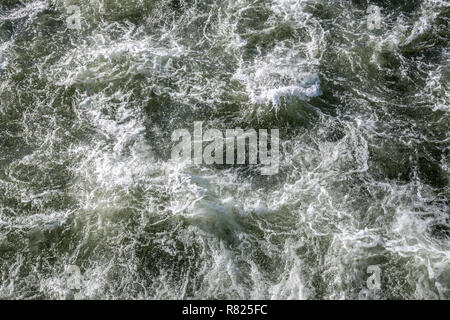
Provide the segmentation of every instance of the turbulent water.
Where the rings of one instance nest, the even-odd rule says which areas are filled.
[[[449,2],[442,0],[332,0],[0,0],[0,299],[446,299],[450,299],[450,62]],[[206,128],[280,129],[280,167],[278,175],[260,176],[259,165],[198,165],[170,161],[172,131],[182,128],[192,131],[194,121],[202,121]],[[380,28],[368,28],[368,5],[378,5],[382,14]],[[380,268],[380,289],[368,289],[369,265]],[[80,7],[81,29],[69,28],[70,4]]]

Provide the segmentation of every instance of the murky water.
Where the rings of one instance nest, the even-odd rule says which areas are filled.
[[[449,2],[441,0],[376,1],[324,0],[66,0],[0,0],[0,298],[7,299],[119,299],[450,299],[450,177]],[[280,129],[280,172],[274,176],[260,176],[258,166],[196,166],[170,161],[172,131],[181,128],[192,130],[194,121],[203,121],[205,128]],[[367,290],[368,266],[378,266],[382,272],[380,290]],[[382,8],[381,27],[371,30],[367,24],[369,4]],[[68,5],[80,7],[81,29],[68,29]]]

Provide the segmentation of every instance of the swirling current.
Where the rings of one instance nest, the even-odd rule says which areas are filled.
[[[438,0],[0,0],[0,299],[450,299],[450,63],[449,30],[450,2]],[[171,133],[180,128],[192,129],[196,120],[211,128],[280,129],[280,158],[278,175],[260,176],[259,165],[201,165],[171,161]],[[368,271],[375,266],[381,272],[378,289],[367,288]],[[379,28],[370,28],[368,6],[376,6],[381,12]],[[79,28],[71,25],[75,7],[79,9]]]

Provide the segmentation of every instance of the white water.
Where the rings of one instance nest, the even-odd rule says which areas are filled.
[[[357,299],[366,287],[368,265],[379,265],[382,271],[382,290],[369,292],[368,299],[448,299],[450,287],[448,80],[448,39],[441,27],[447,3],[428,0],[410,10],[405,5],[389,8],[382,30],[370,33],[366,26],[364,5],[354,5],[347,1],[181,1],[178,10],[175,1],[101,1],[91,6],[88,1],[72,1],[82,8],[83,30],[66,30],[63,1],[25,1],[0,8],[0,101],[2,154],[0,158],[0,298],[17,298],[234,299]],[[262,127],[282,129],[280,175],[262,178],[254,167],[209,167],[170,162],[170,132],[192,127],[194,121],[203,121],[213,127]],[[80,274],[75,280],[70,277],[78,267]]]

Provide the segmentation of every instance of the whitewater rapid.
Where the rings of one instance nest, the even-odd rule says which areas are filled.
[[[6,0],[0,6],[0,299],[450,299],[450,246],[449,21],[449,2],[436,0],[383,1],[313,0],[66,0]],[[195,121],[203,121],[206,128],[280,129],[280,161],[278,175],[260,176],[258,165],[197,165],[171,161],[171,134],[175,129],[192,128]],[[368,30],[367,9],[370,4],[379,6],[383,15],[380,29]],[[378,290],[367,290],[368,266],[379,266],[382,281]],[[81,29],[68,29],[68,4],[80,7]]]

